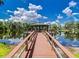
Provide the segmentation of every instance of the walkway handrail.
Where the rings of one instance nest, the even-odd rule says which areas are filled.
[[[13,57],[22,46],[24,44],[25,44],[34,33],[34,31],[32,32],[24,39],[11,51],[6,57],[9,58]]]
[[[68,58],[74,58],[74,55],[68,50],[63,46],[53,37],[46,31],[45,32],[49,37],[50,38],[51,38],[55,45],[56,45],[65,53]]]

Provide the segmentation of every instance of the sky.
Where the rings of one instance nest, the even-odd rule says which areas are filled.
[[[55,19],[59,19],[61,22],[65,22],[68,18],[71,19],[72,19],[72,17],[77,20],[78,20],[79,16],[79,0],[4,0],[4,5],[1,5],[0,8],[0,19],[11,19],[9,20],[14,19],[20,19],[18,18],[23,19],[28,21],[28,19],[32,21],[34,20],[38,22],[38,20],[41,22],[50,23],[52,23],[50,22],[54,23],[54,21],[59,21]]]

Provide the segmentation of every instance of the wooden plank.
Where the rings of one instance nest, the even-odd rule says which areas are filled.
[[[57,58],[57,57],[54,51],[47,40],[47,39],[42,33],[38,33],[38,35],[36,41],[35,46],[32,57],[35,58],[42,58],[40,57],[45,58]]]

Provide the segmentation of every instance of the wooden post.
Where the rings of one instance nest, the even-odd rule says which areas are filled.
[[[26,48],[25,50],[27,51],[28,49],[28,42],[27,41],[25,42]]]

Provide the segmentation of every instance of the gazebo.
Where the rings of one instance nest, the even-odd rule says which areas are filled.
[[[49,25],[47,24],[32,24],[31,30],[40,31],[48,31]]]

